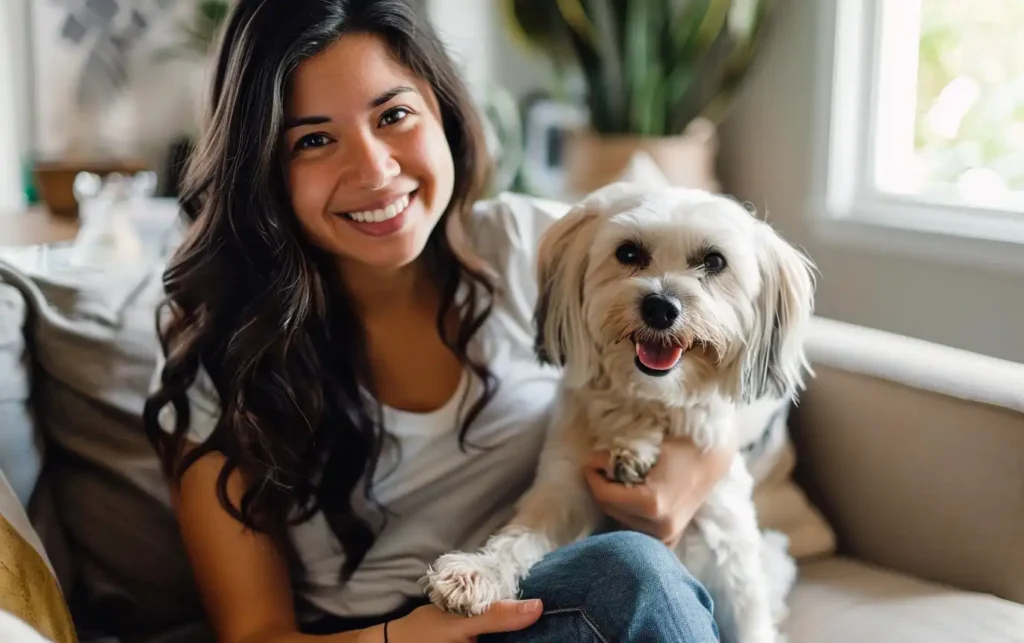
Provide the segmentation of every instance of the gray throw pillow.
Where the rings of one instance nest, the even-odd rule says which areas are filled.
[[[0,279],[16,286],[29,306],[31,352],[36,373],[32,403],[47,449],[41,489],[49,498],[33,511],[33,519],[57,518],[74,565],[74,587],[66,587],[78,626],[87,631],[97,626],[126,640],[203,620],[203,614],[169,501],[168,491],[154,452],[144,434],[141,415],[159,350],[155,329],[155,310],[162,296],[161,266],[112,273],[70,270],[28,274],[0,264]]]

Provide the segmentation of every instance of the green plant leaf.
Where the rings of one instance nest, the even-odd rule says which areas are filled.
[[[722,31],[726,28],[731,4],[731,0],[710,0],[708,8],[699,27],[697,35],[698,46],[702,49],[707,49],[721,35]]]
[[[204,19],[211,23],[219,25],[225,20],[230,11],[230,3],[226,0],[202,0],[198,6],[198,14]]]
[[[700,114],[724,115],[757,57],[771,0],[504,0],[510,8],[510,25],[527,35],[520,35],[553,59],[577,66],[585,83],[591,126],[598,134],[677,135],[688,122]]]
[[[671,55],[674,61],[679,62],[693,56],[699,45],[698,35],[712,0],[689,0],[687,1],[673,3],[668,32],[671,45]]]
[[[625,77],[629,90],[628,106],[630,130],[641,134],[645,133],[648,127],[647,100],[649,100],[650,63],[649,40],[647,13],[648,3],[632,2],[626,4],[626,11],[623,34],[624,65]]]
[[[610,0],[588,0],[590,35],[581,38],[590,38],[595,44],[595,51],[600,61],[604,90],[603,96],[613,128],[625,128],[628,117],[628,104],[629,100],[624,65],[623,50],[623,38],[616,27],[615,12]],[[571,6],[582,6],[579,0],[557,0],[560,9],[568,19],[575,15],[575,11],[568,11]]]
[[[514,37],[527,48],[539,51],[549,56],[556,65],[560,66],[574,58],[574,50],[567,24],[562,20],[557,7],[551,0],[503,0],[504,18]]]

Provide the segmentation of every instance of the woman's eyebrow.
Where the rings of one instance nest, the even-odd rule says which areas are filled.
[[[283,125],[283,130],[287,130],[297,127],[309,125],[320,125],[331,121],[331,117],[319,115],[314,115],[286,119]],[[388,90],[373,98],[368,105],[370,109],[374,109],[385,104],[397,96],[407,92],[415,92],[414,88],[407,86],[397,86]]]
[[[329,122],[332,120],[326,116],[305,116],[303,117],[298,117],[285,120],[282,128],[285,130],[307,125],[317,125]]]
[[[379,107],[385,104],[397,96],[403,93],[416,91],[412,87],[406,86],[397,86],[384,92],[371,100],[369,106],[371,109]]]

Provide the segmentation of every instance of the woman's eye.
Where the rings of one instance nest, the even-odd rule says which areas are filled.
[[[297,141],[294,147],[296,151],[308,149],[312,149],[322,147],[328,145],[331,141],[330,137],[326,134],[322,133],[315,133],[304,136]]]
[[[411,114],[410,110],[404,107],[394,107],[383,114],[380,118],[379,125],[384,126],[392,125],[401,121]]]
[[[622,264],[627,266],[644,267],[650,263],[650,257],[646,250],[638,244],[632,241],[626,241],[619,245],[615,254],[617,261]]]
[[[725,269],[727,264],[723,255],[717,252],[711,252],[706,255],[703,260],[703,265],[706,272],[710,274],[718,273]]]

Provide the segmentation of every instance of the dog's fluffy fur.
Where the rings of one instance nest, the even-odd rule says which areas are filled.
[[[811,315],[814,289],[813,267],[809,260],[734,200],[697,190],[617,184],[601,189],[577,204],[545,234],[539,247],[538,356],[564,367],[563,390],[532,488],[519,501],[514,519],[475,553],[453,552],[440,557],[423,578],[429,596],[436,605],[455,613],[478,614],[493,601],[516,597],[519,582],[546,553],[592,534],[602,518],[580,472],[583,464],[594,449],[609,449],[615,478],[627,484],[641,482],[656,460],[664,436],[687,436],[703,449],[739,444],[754,436],[742,422],[748,410],[767,399],[789,398],[801,388],[808,369],[802,348],[804,328]],[[758,528],[752,499],[753,481],[740,455],[686,529],[677,551],[684,564],[712,593],[723,640],[738,643],[775,643],[795,569],[778,535],[763,537]],[[654,373],[639,361],[636,342],[684,347],[683,355],[673,368]],[[640,304],[652,293],[677,304],[678,316],[670,327],[660,330],[645,321]],[[709,255],[723,256],[725,266]],[[621,252],[624,243],[635,252]]]

